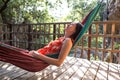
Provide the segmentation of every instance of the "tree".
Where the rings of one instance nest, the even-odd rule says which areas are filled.
[[[51,19],[51,18],[53,19],[48,13],[48,11],[46,5],[47,7],[47,1],[43,0],[7,0],[6,1],[5,3],[5,0],[4,1],[0,1],[0,4],[3,4],[3,6],[0,6],[1,14],[0,12],[3,23],[9,23],[7,22],[12,23],[37,23],[47,21],[49,22]],[[7,2],[9,1],[9,3]]]
[[[2,0],[2,2],[0,2],[0,3],[4,3],[3,4],[0,9],[0,13],[2,13],[2,11],[4,11],[7,7],[7,5],[10,0]]]
[[[1,13],[6,9],[8,4],[10,0],[1,0],[0,3],[1,3],[0,10],[0,22],[2,22]]]
[[[10,1],[7,3],[7,7],[3,10],[2,11],[1,16],[3,23],[19,23],[17,24],[26,23],[37,23],[48,22],[65,21],[81,21],[86,14],[88,14],[88,13],[95,5],[97,1],[98,0],[93,0],[90,2],[89,2],[86,0],[66,0],[68,1],[60,0],[53,0],[55,1],[51,0],[4,0],[5,1]],[[60,16],[60,18],[54,16],[56,15],[52,14],[50,15],[49,13],[50,9],[52,13],[53,11],[51,10],[56,10],[56,11],[60,9],[61,7],[64,8],[64,7],[63,3],[67,3],[66,4],[71,11],[67,17],[63,16],[65,17]],[[0,4],[4,4],[3,0],[2,1],[0,1]],[[64,12],[63,10],[62,12],[62,8],[59,14]],[[0,5],[0,9],[2,8]]]
[[[114,20],[119,21],[120,19],[120,0],[111,0],[108,6],[107,5],[109,14],[106,16],[108,16],[108,20]],[[120,34],[120,24],[117,24],[115,28],[115,34]],[[107,33],[111,33],[111,31],[112,27],[110,25],[108,29],[107,28]],[[120,43],[120,40],[118,40],[118,43]]]

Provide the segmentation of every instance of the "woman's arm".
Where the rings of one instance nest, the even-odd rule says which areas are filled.
[[[51,58],[44,55],[40,54],[35,51],[31,52],[31,55],[36,58],[39,59],[40,59],[48,63],[48,64],[57,65],[55,66],[60,66],[62,64],[66,57],[69,53],[71,49],[72,45],[72,42],[70,38],[66,38],[63,43],[60,53],[58,59]]]

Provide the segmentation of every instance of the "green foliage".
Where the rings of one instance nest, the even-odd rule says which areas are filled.
[[[4,3],[2,0],[0,0],[0,9]]]
[[[92,1],[86,0],[66,0],[68,1],[60,0],[53,0],[55,1],[51,0],[10,0],[10,1],[7,6],[7,7],[1,15],[2,19],[4,19],[3,21],[7,23],[7,22],[14,23],[37,23],[50,22],[63,21],[61,22],[68,21],[81,21],[86,15],[87,14],[89,13],[92,8],[93,10],[93,7],[97,4],[97,0],[90,0]],[[71,10],[67,16],[62,17],[58,18],[54,16],[56,15],[52,15],[49,13],[49,9],[50,9],[52,13],[52,10],[56,10],[56,11],[60,9],[60,8],[65,5],[60,5],[64,3],[64,2],[66,2],[67,7]],[[0,5],[1,3],[0,8],[1,8],[3,4],[4,4],[2,0],[0,0]],[[98,16],[97,15],[96,20],[99,20],[100,18],[99,13]],[[104,3],[103,5],[105,5]],[[101,10],[103,10],[102,8]]]
[[[120,48],[120,44],[116,42],[113,44],[115,44],[114,47],[115,49],[119,49]]]
[[[6,9],[5,9],[3,13],[2,11],[2,18],[4,15],[4,22],[19,23],[38,23],[43,22],[47,21],[45,22],[50,22],[51,18],[52,18],[48,13],[47,7],[46,6],[46,2],[43,0],[10,0],[9,4],[8,4]],[[1,0],[0,4],[3,3]]]
[[[92,7],[96,7],[94,6],[98,3],[96,3],[97,1],[96,0],[92,0],[92,1],[90,4],[89,1],[85,0],[87,1],[83,0],[75,0],[74,2],[73,0],[72,6],[71,4],[72,9],[70,13],[67,17],[69,19],[71,19],[71,21],[80,21],[94,8]]]

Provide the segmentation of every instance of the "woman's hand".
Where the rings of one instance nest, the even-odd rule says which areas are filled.
[[[36,51],[33,50],[28,53],[33,57],[37,58],[39,55],[40,54]]]

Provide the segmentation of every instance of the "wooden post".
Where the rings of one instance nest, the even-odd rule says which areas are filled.
[[[53,27],[53,40],[55,40],[56,36],[56,24],[54,24]]]
[[[28,25],[28,48],[26,49],[31,50],[31,43],[32,39],[31,34],[31,25]]]
[[[88,39],[88,60],[90,60],[90,56],[91,50],[90,51],[91,45],[91,36],[89,36]],[[89,31],[89,35],[91,35],[91,27],[90,25]]]
[[[97,52],[98,48],[98,26],[100,25],[96,24],[95,28],[96,26],[96,46],[95,55],[94,56],[96,61],[96,56],[99,56],[97,55],[96,55],[98,51]]]
[[[114,40],[115,28],[115,24],[112,24],[112,28],[111,33],[112,31],[111,35],[112,41],[112,50],[116,49],[114,47]],[[113,60],[113,55],[112,57],[113,53],[112,51],[110,57],[110,62],[114,61]]]
[[[8,44],[9,42],[9,45],[12,45],[13,38],[12,33],[12,24],[8,24],[7,27],[9,30],[8,34],[9,33],[10,33],[9,36],[10,34],[9,40]]]
[[[105,52],[106,46],[106,39],[107,33],[106,35],[107,28],[107,24],[106,23],[104,24],[103,25],[104,32],[103,30],[104,33],[102,34],[104,34],[103,41],[103,50],[102,57],[102,61],[104,61],[104,56],[106,53],[105,54],[106,50]]]

